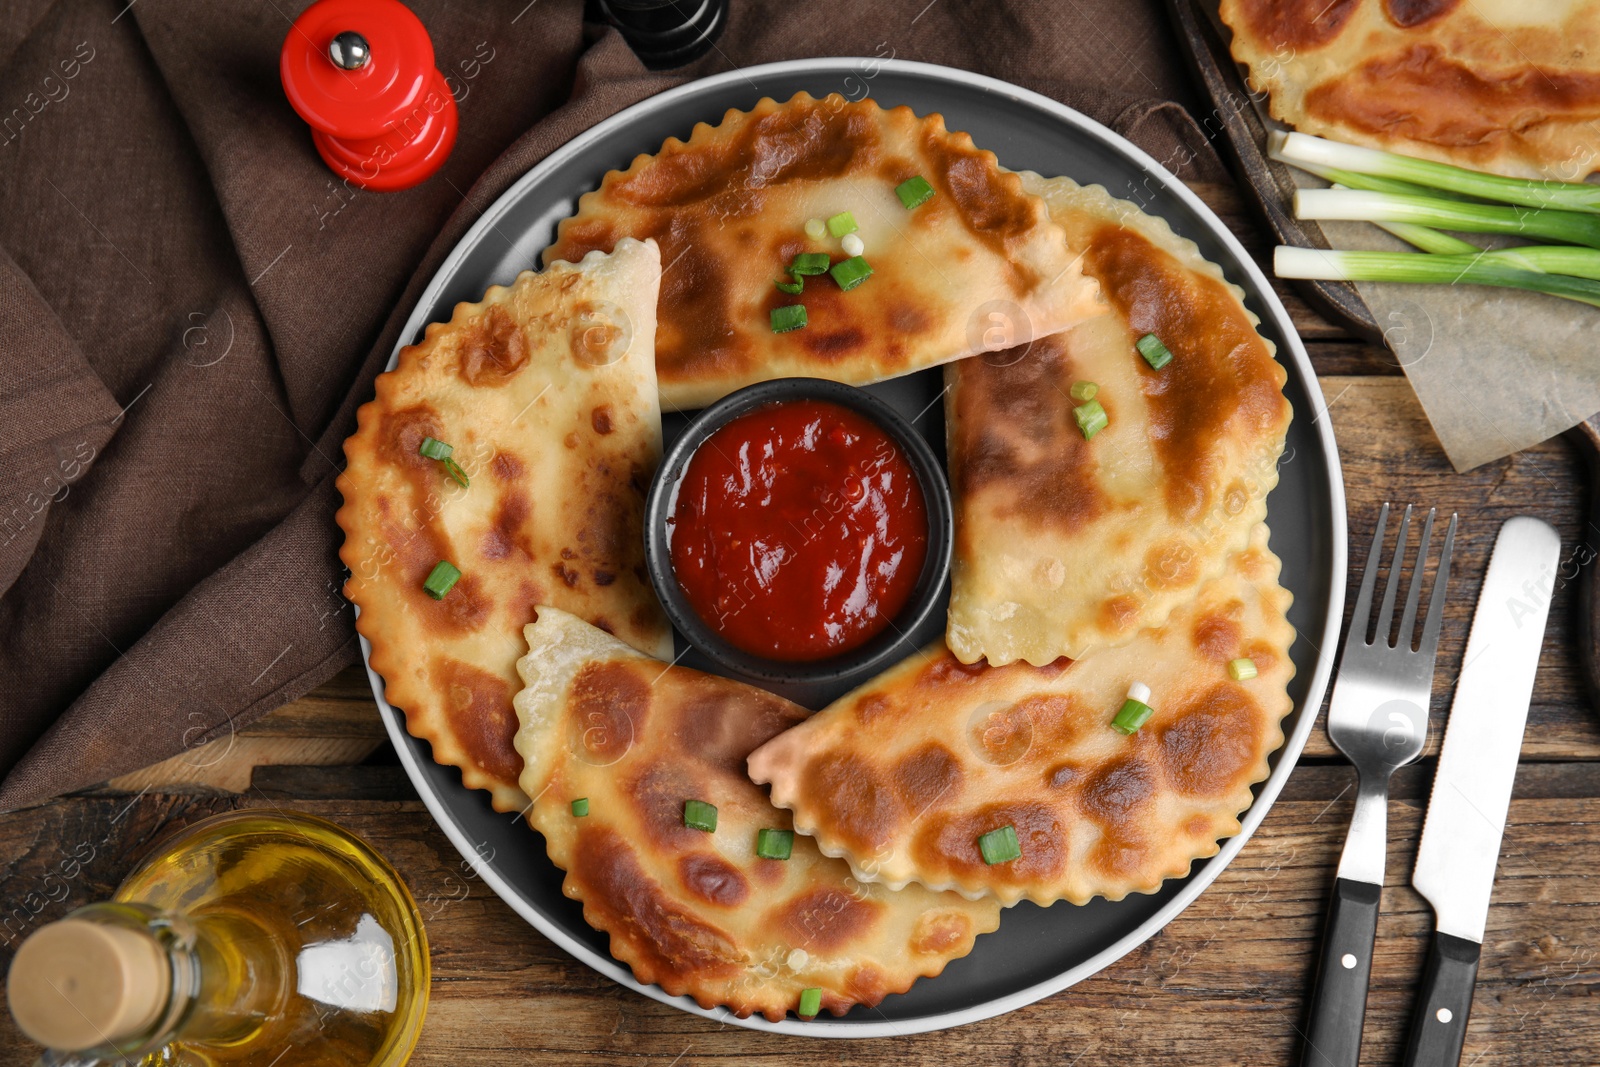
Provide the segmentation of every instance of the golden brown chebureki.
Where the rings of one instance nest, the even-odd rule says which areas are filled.
[[[1281,390],[1287,376],[1235,287],[1167,224],[1095,187],[1023,173],[1024,186],[1042,197],[1099,287],[1110,312],[1026,346],[956,362],[945,369],[947,448],[956,522],[947,645],[961,662],[1044,664],[1128,640],[1192,597],[1263,520],[1292,411]],[[1076,382],[1093,382],[1108,424],[1087,440],[1074,418]],[[1153,370],[1134,345],[1152,332],[1173,352],[1167,366]]]
[[[522,763],[513,745],[521,631],[539,604],[555,604],[577,613],[642,649],[671,657],[671,631],[643,571],[643,497],[660,454],[661,436],[651,343],[660,262],[654,245],[627,240],[614,253],[519,276],[510,287],[492,287],[479,304],[458,304],[449,322],[428,325],[422,343],[402,349],[395,368],[377,378],[375,399],[358,411],[358,430],[344,444],[348,465],[336,483],[345,500],[336,517],[346,536],[339,555],[351,572],[346,593],[361,610],[355,626],[371,643],[370,666],[384,678],[387,699],[405,712],[408,731],[430,742],[435,760],[460,768],[466,786],[490,790],[495,808],[514,812],[527,804],[517,785]],[[427,436],[448,444],[471,484],[464,488],[418,449]],[[422,585],[439,560],[451,561],[463,575],[442,601],[431,598]]]
[[[783,104],[765,98],[748,112],[730,110],[718,126],[698,124],[687,142],[671,138],[653,155],[640,155],[627,170],[610,172],[561,226],[543,261],[573,260],[592,250],[609,250],[620,237],[652,238],[660,244],[664,268],[656,345],[662,405],[671,410],[699,407],[752,382],[798,374],[864,384],[929,367],[995,346],[996,331],[1016,343],[1065,328],[1097,312],[1092,290],[1041,203],[966,134],[949,132],[938,114],[917,118],[906,106],[885,110],[870,100],[851,102],[836,94],[819,101],[802,92]],[[808,239],[806,221],[852,212],[874,274],[854,290],[844,291],[827,275],[807,277],[803,293],[790,296],[773,287],[798,252],[829,252],[834,263],[846,258],[838,238]],[[804,304],[809,324],[791,332],[773,334],[769,318],[772,308]],[[894,193],[898,184],[919,175],[936,190],[932,199],[908,211]]]
[[[1471,0],[1222,0],[1220,16],[1232,30],[1232,56],[1249,67],[1251,87],[1270,94],[1271,115],[1305,132],[1508,175],[1580,181],[1600,166],[1600,4],[1595,0]]]
[[[1268,775],[1267,756],[1283,743],[1280,721],[1292,708],[1286,687],[1295,670],[1287,654],[1295,634],[1284,616],[1291,598],[1278,584],[1279,562],[1267,548],[1267,528],[1258,524],[1248,547],[1161,627],[1145,630],[1127,644],[1046,665],[967,666],[939,645],[910,658],[758,749],[748,761],[753,781],[770,784],[773,803],[792,812],[797,830],[814,836],[823,853],[845,857],[859,876],[895,887],[912,883],[974,895],[992,894],[1008,905],[1024,898],[1043,904],[1155,891],[1166,878],[1181,876],[1239,829],[1238,815],[1252,803],[1251,785]],[[1134,682],[1149,686],[1154,715],[1131,737],[1110,726]],[[1013,825],[1022,851],[1018,859],[989,866],[980,853],[979,836]],[[1257,677],[1235,682],[1227,665],[1238,658],[1253,659]]]
[[[822,855],[810,839],[795,835],[789,860],[759,858],[755,849],[761,828],[791,830],[789,814],[775,808],[744,771],[750,751],[807,717],[805,709],[752,686],[653,660],[566,612],[541,606],[538,621],[525,629],[528,654],[517,664],[527,687],[514,699],[521,726],[515,742],[526,764],[520,784],[533,801],[527,819],[545,837],[550,858],[566,872],[562,891],[581,903],[588,924],[609,934],[611,954],[631,967],[637,979],[710,1007],[724,1004],[741,1018],[757,1012],[776,1022],[797,1007],[802,990],[820,988],[823,1009],[841,1015],[855,1004],[874,1005],[969,952],[977,935],[997,928],[1000,906],[912,886],[899,892],[853,879],[848,864]],[[716,805],[716,830],[710,833],[684,825],[684,805],[692,799]],[[586,800],[587,815],[574,816],[572,801]]]

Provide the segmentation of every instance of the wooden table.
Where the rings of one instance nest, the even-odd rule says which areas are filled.
[[[227,741],[141,775],[0,819],[0,963],[30,929],[110,893],[135,860],[168,832],[214,812],[243,806],[286,805],[334,819],[370,839],[401,870],[424,909],[434,954],[432,1001],[416,1064],[788,1064],[833,1063],[1075,1065],[1298,1063],[1305,1002],[1327,893],[1352,802],[1354,777],[1317,726],[1295,773],[1255,836],[1213,886],[1163,932],[1094,978],[1029,1008],[954,1031],[857,1043],[824,1043],[766,1035],[708,1022],[623,989],[553,947],[473,877],[427,813],[388,749],[361,672],[353,670]],[[1490,547],[1501,520],[1528,512],[1554,523],[1567,549],[1600,542],[1600,531],[1581,530],[1582,483],[1576,451],[1559,439],[1462,476],[1452,471],[1408,385],[1386,351],[1352,342],[1280,289],[1312,354],[1340,446],[1350,507],[1352,564],[1360,567],[1378,504],[1387,499],[1459,511],[1462,523],[1453,588],[1442,640],[1428,754],[1398,775],[1390,807],[1390,859],[1368,1008],[1364,1063],[1397,1064],[1432,916],[1408,883],[1442,725]],[[1463,1065],[1594,1064],[1600,1052],[1600,720],[1585,700],[1569,637],[1574,619],[1572,582],[1559,580],[1504,841]],[[1196,186],[1261,258],[1265,251],[1230,187]],[[0,1020],[0,1058],[23,1063],[31,1053],[6,1017]]]

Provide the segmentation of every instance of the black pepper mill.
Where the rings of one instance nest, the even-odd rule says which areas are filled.
[[[712,50],[727,21],[727,0],[592,0],[605,22],[618,28],[630,47],[650,70],[665,70],[684,65]]]

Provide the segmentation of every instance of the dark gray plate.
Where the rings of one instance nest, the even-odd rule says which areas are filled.
[[[845,58],[795,61],[731,71],[651,98],[601,123],[548,157],[509,189],[482,217],[443,265],[401,333],[405,342],[419,338],[425,323],[448,319],[455,302],[477,300],[491,284],[509,284],[553,239],[554,227],[609,169],[624,167],[639,153],[655,151],[667,136],[687,138],[697,121],[718,122],[727,108],[749,108],[763,95],[782,100],[803,89],[819,97],[831,92],[943,114],[950,129],[967,131],[1006,166],[1098,184],[1166,219],[1241,287],[1288,370],[1287,394],[1296,413],[1269,508],[1273,549],[1283,560],[1283,582],[1295,596],[1290,618],[1300,635],[1291,652],[1298,671],[1290,690],[1297,710],[1283,723],[1288,742],[1272,758],[1273,771],[1242,818],[1243,830],[1183,880],[1168,881],[1157,894],[1041,908],[1025,901],[1006,912],[999,931],[979,938],[973,953],[874,1009],[858,1008],[842,1019],[737,1020],[638,982],[607,953],[607,938],[584,924],[579,906],[561,894],[562,873],[547,860],[542,839],[515,817],[493,812],[484,793],[465,789],[456,770],[433,763],[428,745],[407,735],[401,714],[384,701],[382,679],[368,670],[385,725],[410,776],[440,826],[496,892],[541,932],[596,970],[641,993],[693,1013],[761,1030],[826,1037],[873,1037],[926,1031],[983,1019],[1040,999],[1097,972],[1157,932],[1213,881],[1258,825],[1289,774],[1305,742],[1328,681],[1342,609],[1346,563],[1345,505],[1337,454],[1320,391],[1306,354],[1268,282],[1219,220],[1186,188],[1138,148],[1073,110],[1007,83],[947,68],[906,62]],[[886,384],[879,394],[912,416],[938,390],[918,380],[922,375]],[[683,422],[669,419],[669,436]]]

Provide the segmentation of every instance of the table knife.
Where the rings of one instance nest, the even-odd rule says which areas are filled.
[[[1547,523],[1524,515],[1507,521],[1500,530],[1479,598],[1440,753],[1412,880],[1414,887],[1435,909],[1436,926],[1415,1007],[1404,1061],[1407,1067],[1457,1067],[1464,1041],[1493,882],[1560,553],[1560,537]]]

